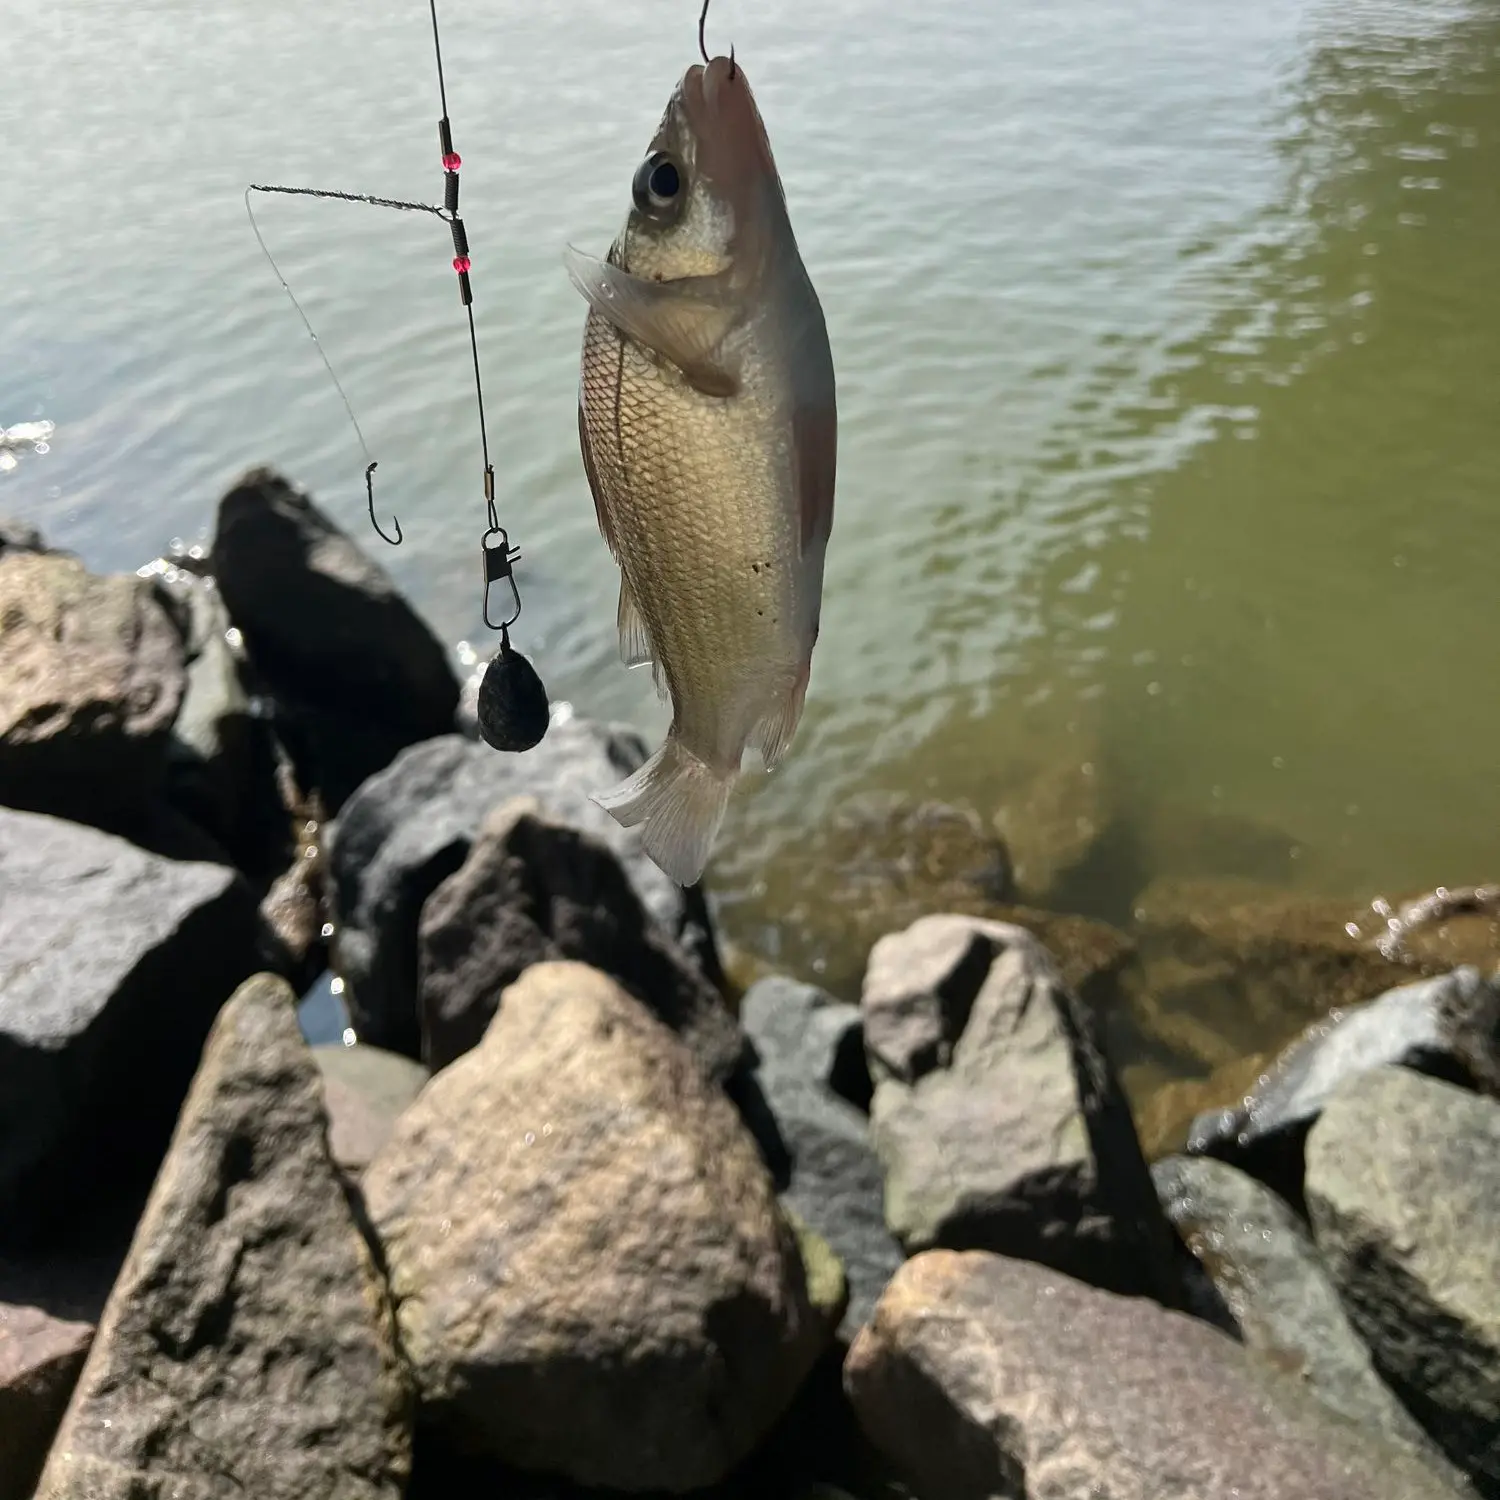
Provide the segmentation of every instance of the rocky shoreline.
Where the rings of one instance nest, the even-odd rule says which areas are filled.
[[[382,570],[288,482],[256,470],[221,501],[213,545],[126,576],[97,576],[21,524],[0,522],[0,1500],[303,1500],[685,1494],[806,1500],[1415,1500],[1500,1495],[1500,954],[1487,887],[1366,914],[1223,883],[1152,887],[1127,932],[1057,909],[1082,854],[1011,829],[1015,846],[951,812],[891,813],[904,856],[891,867],[850,834],[856,893],[882,881],[892,899],[850,908],[865,963],[838,997],[785,973],[735,982],[703,890],[675,888],[589,797],[645,758],[632,730],[559,715],[536,751],[501,756],[477,740],[470,687]],[[1122,1014],[1139,1018],[1204,1076],[1143,1093],[1112,1060]],[[1288,1047],[1268,1058],[1201,1032],[1198,1003],[1215,985]],[[297,1000],[331,969],[357,1042],[310,1047],[298,1025]]]

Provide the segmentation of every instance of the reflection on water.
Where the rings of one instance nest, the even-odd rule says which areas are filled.
[[[1500,704],[1491,685],[1500,348],[1500,19],[1487,4],[1293,1],[1199,10],[1147,0],[924,5],[920,19],[873,1],[726,3],[716,18],[747,64],[770,126],[805,257],[824,299],[841,382],[840,498],[809,717],[789,762],[739,795],[713,876],[731,932],[786,964],[857,969],[839,896],[794,871],[828,844],[840,812],[877,791],[940,799],[1079,840],[1049,877],[1051,898],[1125,921],[1145,884],[1161,873],[1233,873],[1345,896],[1494,877]],[[226,479],[253,460],[282,464],[362,527],[361,471],[336,401],[246,226],[239,194],[250,179],[419,195],[436,180],[423,10],[329,0],[314,32],[293,0],[189,13],[175,0],[77,4],[61,28],[37,0],[18,0],[17,26],[51,39],[6,80],[0,123],[9,159],[33,183],[0,224],[0,423],[56,419],[53,452],[0,477],[0,499],[100,566],[130,567],[172,534],[197,535]],[[648,685],[615,661],[613,583],[575,453],[573,401],[582,310],[558,264],[565,240],[597,252],[617,228],[630,171],[691,44],[691,17],[668,46],[660,6],[617,0],[562,6],[450,3],[451,79],[504,511],[525,549],[527,649],[578,710],[662,725]],[[473,553],[482,526],[462,333],[442,243],[400,215],[279,203],[262,212],[266,233],[348,384],[409,541],[380,555],[451,640],[478,635]]]

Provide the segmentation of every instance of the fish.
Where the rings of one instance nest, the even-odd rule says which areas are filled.
[[[825,557],[832,528],[837,448],[836,380],[824,313],[800,255],[768,136],[742,65],[722,55],[687,68],[633,177],[631,206],[624,226],[602,261],[569,246],[564,263],[587,305],[578,393],[578,439],[599,527],[621,575],[616,624],[625,665],[651,665],[658,692],[672,704],[672,723],[661,745],[631,777],[592,798],[625,828],[638,828],[645,853],[677,884],[694,886],[707,865],[748,747],[772,770],[788,751],[802,715],[820,623]]]

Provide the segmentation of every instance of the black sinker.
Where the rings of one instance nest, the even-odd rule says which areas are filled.
[[[545,736],[551,713],[546,689],[529,660],[511,648],[507,635],[502,637],[500,649],[486,666],[478,691],[477,716],[480,733],[487,744],[498,751],[519,752],[532,748]]]

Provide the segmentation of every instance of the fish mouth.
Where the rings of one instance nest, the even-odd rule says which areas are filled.
[[[696,63],[687,69],[674,96],[674,106],[699,168],[710,181],[728,188],[733,184],[742,190],[747,183],[776,176],[769,142],[742,65],[720,55],[706,65]]]

